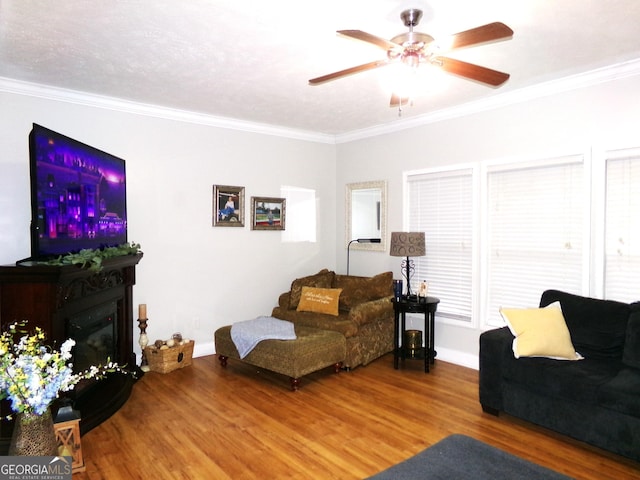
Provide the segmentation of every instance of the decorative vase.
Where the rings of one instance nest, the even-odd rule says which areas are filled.
[[[55,434],[53,421],[50,409],[48,409],[41,415],[24,412],[16,415],[9,451],[9,456],[53,456],[57,455],[57,440]]]

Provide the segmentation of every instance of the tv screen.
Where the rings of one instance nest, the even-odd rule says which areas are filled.
[[[124,160],[33,123],[33,128],[29,136],[30,158],[32,222],[31,227],[31,260],[43,260],[89,248],[93,249],[119,245],[127,242],[126,187],[125,164]]]

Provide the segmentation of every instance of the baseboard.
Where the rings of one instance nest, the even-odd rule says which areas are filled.
[[[473,369],[479,370],[479,356],[455,350],[443,348],[436,346],[437,355],[436,359]]]
[[[215,345],[213,341],[211,342],[201,343],[196,342],[195,346],[194,344],[193,359],[198,357],[211,355],[215,354]]]

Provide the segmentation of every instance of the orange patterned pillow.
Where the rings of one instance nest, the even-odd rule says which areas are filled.
[[[300,300],[303,286],[325,288],[331,288],[335,274],[334,272],[327,269],[324,269],[316,274],[296,279],[291,284],[289,303],[289,310],[296,309]]]
[[[339,313],[338,309],[340,294],[343,289],[321,288],[303,286],[299,303],[297,307],[297,311],[302,311],[327,314],[337,316]]]

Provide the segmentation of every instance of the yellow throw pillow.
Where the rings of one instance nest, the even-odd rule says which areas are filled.
[[[302,288],[300,300],[297,307],[297,311],[302,311],[328,314],[338,316],[339,299],[342,289],[320,288],[303,286]]]
[[[514,309],[500,308],[501,314],[515,338],[512,345],[515,358],[526,357],[544,357],[567,360],[578,360],[584,358],[575,351],[559,302],[555,302],[544,308]]]
[[[300,298],[303,285],[304,286],[323,288],[331,288],[333,285],[333,281],[335,276],[334,272],[327,269],[323,269],[316,274],[296,279],[292,282],[290,291],[289,302],[289,309],[292,310],[297,308]]]

